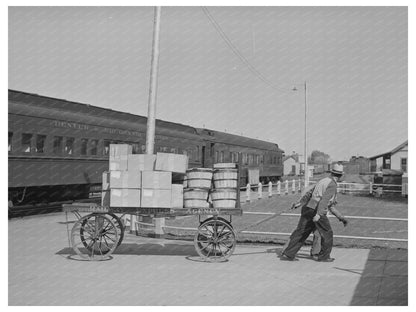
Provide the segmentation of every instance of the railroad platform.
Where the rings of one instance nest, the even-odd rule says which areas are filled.
[[[64,212],[47,215],[13,219],[8,222],[9,261],[8,292],[9,306],[90,306],[134,305],[145,306],[337,306],[360,305],[408,305],[408,260],[407,250],[393,249],[356,249],[334,248],[332,255],[336,260],[332,263],[318,263],[308,258],[308,249],[301,249],[298,262],[280,261],[276,254],[282,246],[274,245],[250,245],[238,244],[228,262],[212,263],[201,262],[193,246],[193,242],[139,237],[127,233],[122,245],[115,251],[111,260],[96,262],[80,261],[69,247],[67,230],[72,228],[73,223],[67,224]]]

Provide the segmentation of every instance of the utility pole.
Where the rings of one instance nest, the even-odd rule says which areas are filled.
[[[305,169],[304,176],[305,182],[304,180],[305,186],[305,188],[309,186],[309,176],[308,163],[307,144],[307,111],[308,113],[307,104],[307,85],[305,80],[304,85],[304,98],[305,110],[305,114],[304,119],[305,117],[304,124],[304,145],[305,165]]]
[[[148,105],[147,127],[146,132],[146,154],[154,154],[155,130],[156,99],[157,93],[158,64],[159,62],[159,45],[160,25],[161,7],[155,7],[154,18],[153,42],[152,47],[151,71],[150,76],[149,100]]]
[[[304,186],[305,188],[309,186],[309,174],[308,166],[307,145],[307,114],[308,110],[307,103],[307,84],[305,80],[304,85],[304,159],[305,157],[304,166]],[[295,91],[299,90],[295,87],[291,90]]]
[[[159,51],[160,23],[161,11],[161,7],[159,6],[154,8],[154,21],[153,38],[151,62],[150,83],[149,92],[148,113],[147,117],[146,140],[146,154],[150,155],[154,154],[155,132],[155,128],[156,118],[155,120],[156,110],[157,84],[158,76]],[[140,220],[146,223],[154,223],[155,227],[155,237],[160,237],[163,233],[163,228],[165,224],[165,218],[155,218],[153,222],[152,217],[141,216]],[[133,214],[131,217],[133,221]]]

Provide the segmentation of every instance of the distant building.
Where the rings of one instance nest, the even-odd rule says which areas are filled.
[[[384,169],[398,170],[404,173],[408,173],[408,140],[407,140],[392,150],[375,156],[369,157],[370,163],[370,168],[371,172],[380,171]]]
[[[285,156],[283,159],[283,173],[285,176],[292,175],[300,175],[300,165],[298,155],[294,154],[293,154],[289,156]]]
[[[348,163],[346,162],[342,165],[344,165],[344,172],[347,174],[365,174],[370,172],[370,159],[362,156],[352,156]]]

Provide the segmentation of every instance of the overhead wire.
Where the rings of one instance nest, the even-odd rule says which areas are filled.
[[[228,37],[219,24],[212,15],[206,7],[201,7],[204,13],[226,44],[231,50],[247,67],[255,76],[270,87],[277,91],[288,94],[291,93],[286,89],[281,88],[277,86],[268,79],[254,66],[250,63],[247,59],[238,49],[232,42]]]

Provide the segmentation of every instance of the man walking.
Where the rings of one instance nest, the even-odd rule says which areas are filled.
[[[343,166],[339,164],[335,164],[331,170],[331,176],[322,179],[317,183],[307,204],[302,206],[301,216],[297,227],[292,234],[288,245],[281,255],[281,260],[287,260],[291,261],[295,260],[295,256],[310,234],[316,229],[319,231],[321,242],[321,249],[317,257],[317,261],[326,262],[331,262],[335,260],[329,256],[332,250],[333,240],[333,232],[327,216],[328,209],[346,226],[347,220],[331,205],[336,201],[337,183],[343,175]]]

